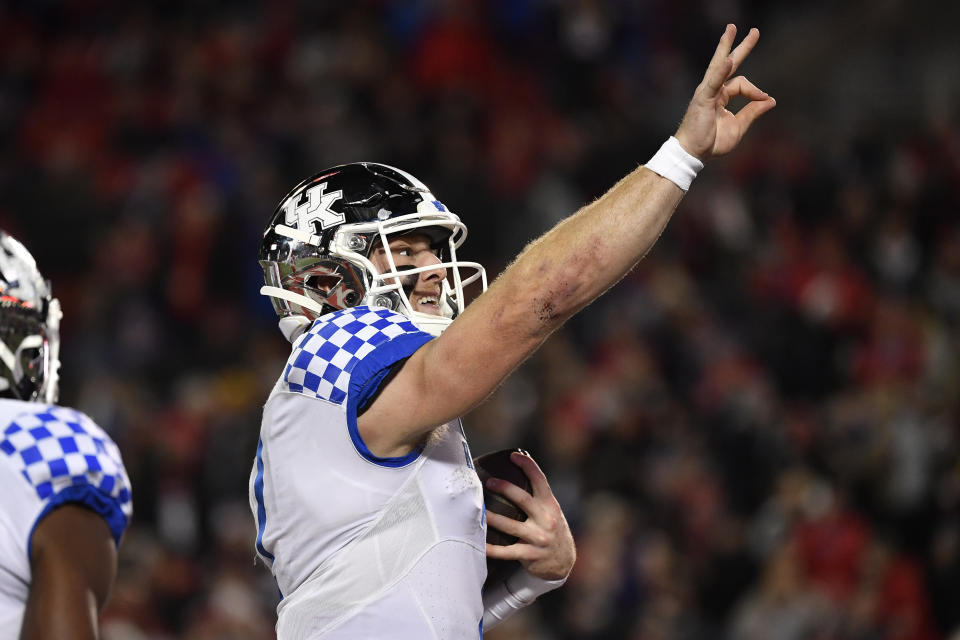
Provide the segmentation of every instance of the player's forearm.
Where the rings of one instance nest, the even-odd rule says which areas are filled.
[[[51,638],[72,638],[78,640],[96,640],[98,611],[96,600],[92,592],[59,576],[51,579],[44,577],[42,581],[33,583],[25,612],[20,636],[20,640],[43,640]]]
[[[496,294],[511,298],[510,306],[516,310],[511,320],[532,334],[549,333],[617,282],[637,264],[658,239],[684,194],[676,185],[641,166],[622,179],[598,200],[586,206],[531,244],[499,278]],[[515,298],[518,291],[523,293],[523,299]]]
[[[429,381],[437,400],[428,410],[448,417],[460,415],[482,400],[562,323],[622,278],[648,251],[657,240],[683,195],[683,191],[672,182],[642,167],[622,179],[598,200],[584,207],[527,247],[515,261],[429,349],[433,353],[420,361],[425,368],[420,377]]]
[[[659,237],[683,195],[683,191],[672,182],[641,166],[622,179],[599,199],[584,207],[528,246],[447,332],[470,340],[442,340],[442,349],[451,351],[448,358],[439,358],[437,362],[477,362],[461,351],[476,350],[480,344],[496,345],[496,349],[486,349],[483,355],[484,369],[481,378],[489,377],[496,384],[568,318],[587,305],[628,273],[650,249]],[[466,372],[474,386],[482,382],[472,372]]]

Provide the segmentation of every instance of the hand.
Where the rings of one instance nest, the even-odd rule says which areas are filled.
[[[508,481],[492,477],[486,482],[489,488],[511,500],[527,514],[527,520],[522,522],[488,511],[486,515],[488,524],[503,532],[520,538],[516,543],[506,546],[486,544],[487,556],[494,559],[517,560],[532,575],[545,580],[558,580],[566,577],[574,565],[576,554],[574,540],[562,511],[541,469],[531,457],[515,452],[511,456],[511,461],[522,469],[531,482],[532,495]]]
[[[702,80],[698,86],[675,136],[686,151],[702,160],[727,153],[735,148],[750,126],[759,116],[773,108],[777,104],[774,99],[751,83],[743,75],[729,79],[751,51],[759,39],[759,31],[754,27],[738,46],[730,52],[736,35],[736,26],[728,24]],[[740,94],[751,101],[735,115],[725,108],[731,99]]]

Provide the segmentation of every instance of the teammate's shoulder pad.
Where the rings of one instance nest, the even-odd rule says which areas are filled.
[[[117,445],[94,421],[80,411],[52,405],[36,405],[36,407],[18,414],[4,426],[0,439],[0,451],[9,458],[42,500],[55,497],[67,488],[88,486],[116,501],[127,518],[132,514],[132,502],[130,485]]]

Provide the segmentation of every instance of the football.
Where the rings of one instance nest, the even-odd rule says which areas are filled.
[[[510,461],[510,454],[516,451],[527,454],[523,449],[503,449],[473,458],[473,465],[483,485],[483,501],[489,511],[521,521],[527,520],[527,514],[512,501],[499,494],[487,489],[487,478],[493,477],[513,483],[525,491],[531,491],[530,480],[519,466]],[[493,582],[513,571],[521,563],[511,560],[495,560],[487,557],[487,582]],[[517,541],[516,536],[509,535],[488,525],[487,530],[487,542],[504,546],[512,544]]]
[[[483,495],[487,511],[491,511],[513,519],[523,521],[528,517],[519,507],[506,497],[487,488],[486,483],[487,479],[491,477],[499,478],[510,482],[529,492],[531,488],[530,482],[522,470],[510,460],[511,453],[515,451],[522,453],[527,453],[517,447],[493,452],[474,458],[474,467],[483,486]],[[516,537],[503,533],[492,527],[488,527],[487,534],[487,542],[499,545],[510,545],[517,541]]]
[[[533,490],[529,480],[521,469],[510,460],[510,454],[515,451],[526,454],[524,450],[517,448],[511,448],[492,452],[474,458],[473,463],[478,476],[483,486],[483,496],[486,510],[517,520],[524,521],[527,517],[526,513],[510,500],[486,487],[486,480],[492,476],[508,481],[529,492]],[[520,564],[514,561],[506,561],[487,558],[488,581],[496,580]],[[507,546],[517,541],[516,537],[502,532],[488,525],[487,529],[486,540],[490,544]]]

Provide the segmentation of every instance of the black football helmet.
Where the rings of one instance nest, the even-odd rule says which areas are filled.
[[[61,313],[59,301],[51,295],[50,285],[37,270],[34,258],[20,242],[0,230],[0,397],[14,398],[20,400],[53,403],[57,400],[59,373],[59,326]]]
[[[303,316],[310,320],[333,311],[363,305],[386,307],[407,315],[416,326],[437,336],[465,307],[463,287],[479,279],[486,290],[486,273],[479,263],[457,261],[456,252],[467,236],[467,227],[438,200],[421,181],[401,170],[379,163],[361,162],[332,167],[301,182],[280,202],[264,233],[258,256],[266,282],[259,292],[271,298],[275,311],[282,317]],[[390,270],[382,274],[369,259],[372,249],[379,245],[388,246],[389,237],[415,232],[427,235],[440,256],[441,265],[399,270],[387,251]],[[440,303],[442,317],[415,311],[403,284],[409,276],[441,267],[447,270]],[[470,269],[468,278],[460,271]]]

